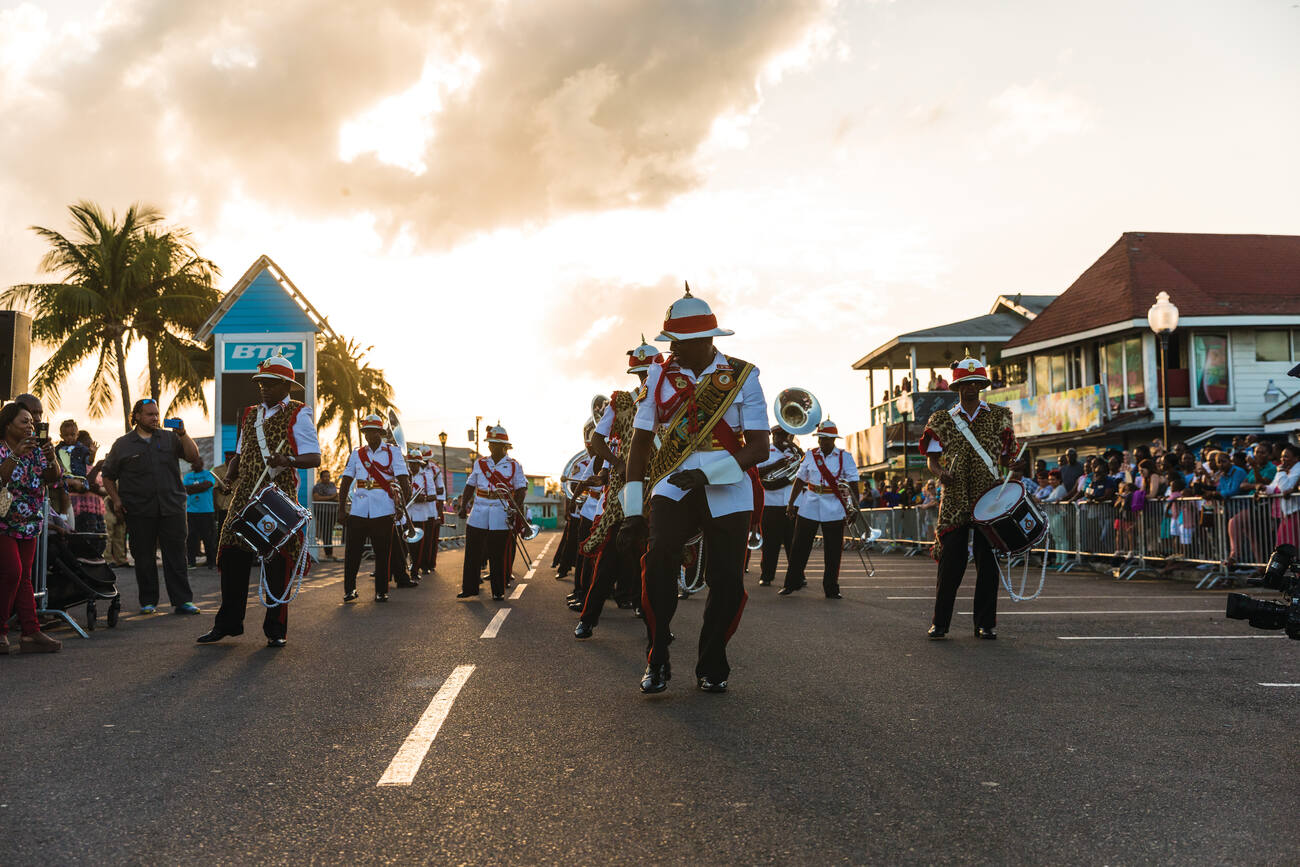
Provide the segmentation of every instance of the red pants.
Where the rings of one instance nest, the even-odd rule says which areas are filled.
[[[20,622],[22,635],[30,635],[39,632],[31,573],[37,542],[35,538],[22,539],[0,533],[0,615],[0,626],[7,624],[9,617],[16,611]]]

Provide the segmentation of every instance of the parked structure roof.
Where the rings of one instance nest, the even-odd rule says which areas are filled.
[[[910,364],[910,352],[914,346],[917,350],[917,364],[919,368],[942,367],[960,359],[968,347],[975,352],[980,345],[1005,343],[1048,306],[1056,295],[998,295],[989,313],[961,321],[934,326],[900,335],[874,350],[853,365],[854,369],[883,368],[904,368]]]
[[[1182,317],[1257,316],[1300,316],[1300,236],[1126,232],[1055,300],[1005,344],[1007,350],[1048,342],[1119,323],[1144,322],[1158,292],[1166,290]]]

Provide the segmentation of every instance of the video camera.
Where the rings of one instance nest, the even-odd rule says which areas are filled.
[[[1230,619],[1244,619],[1254,628],[1270,630],[1284,629],[1288,637],[1300,641],[1300,555],[1295,545],[1283,544],[1276,547],[1269,558],[1263,577],[1249,580],[1248,584],[1278,591],[1288,598],[1287,604],[1256,599],[1244,593],[1233,593],[1228,595],[1226,603],[1226,616]]]

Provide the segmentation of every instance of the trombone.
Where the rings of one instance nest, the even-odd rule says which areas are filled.
[[[409,515],[409,507],[414,504],[418,494],[413,489],[412,498],[408,501],[403,501],[400,495],[393,497],[396,515],[395,525],[400,531],[401,538],[409,545],[417,544],[423,539],[424,531],[413,523]],[[408,452],[406,441],[397,414],[390,408],[388,414],[390,425],[390,434],[404,461]]]
[[[526,514],[522,512],[514,498],[514,492],[505,485],[498,482],[494,484],[492,489],[495,494],[503,503],[518,551],[522,554],[528,569],[533,569],[533,563],[524,543],[537,537],[541,531],[540,526],[527,520]]]

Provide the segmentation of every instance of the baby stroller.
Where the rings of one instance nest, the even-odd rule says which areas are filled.
[[[109,628],[117,626],[121,605],[121,597],[117,589],[114,571],[101,560],[88,560],[79,558],[64,537],[50,533],[48,549],[46,609],[66,611],[83,603],[86,607],[85,629],[89,631],[95,628],[98,617],[98,603],[102,600],[109,601],[105,619]]]

